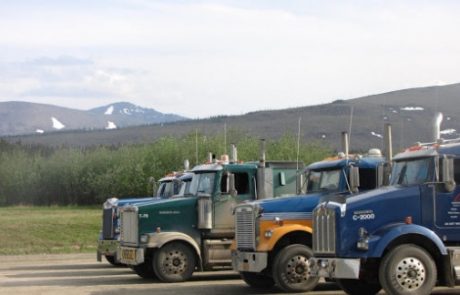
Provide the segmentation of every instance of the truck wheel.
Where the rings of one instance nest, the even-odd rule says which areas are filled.
[[[245,282],[247,284],[251,287],[257,289],[268,289],[274,286],[274,280],[270,277],[263,274],[250,272],[240,272],[240,274],[242,278]]]
[[[179,282],[188,280],[194,271],[196,263],[194,252],[187,246],[181,243],[176,242],[172,242],[155,251],[153,259],[153,268],[156,275],[161,281],[168,282]]]
[[[129,267],[139,276],[144,279],[156,279],[156,275],[155,275],[151,261],[147,261],[143,263],[138,265],[133,265]]]
[[[437,269],[434,261],[429,253],[420,247],[412,244],[407,244],[398,246],[389,252],[383,259],[379,271],[379,279],[386,293],[391,294],[430,294],[436,283],[437,277]]]
[[[105,255],[105,258],[111,265],[116,266],[123,266],[125,265],[116,261],[116,257],[114,256]]]
[[[382,289],[381,285],[377,282],[368,282],[364,280],[350,279],[337,279],[336,281],[340,288],[346,293],[350,295],[372,295],[376,294]]]
[[[273,263],[273,277],[276,284],[279,287],[284,291],[289,292],[302,292],[314,289],[318,282],[320,277],[312,277],[308,275],[309,268],[308,263],[309,258],[313,256],[312,250],[308,246],[297,244],[290,245],[282,249],[276,256]]]

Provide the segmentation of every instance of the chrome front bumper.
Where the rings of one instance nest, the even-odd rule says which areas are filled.
[[[232,265],[233,269],[239,272],[254,272],[258,273],[264,270],[267,266],[268,254],[263,252],[250,252],[232,251]]]
[[[316,277],[334,278],[345,279],[359,279],[360,267],[360,259],[352,259],[330,258],[326,258],[314,257],[309,260],[309,275]]]
[[[119,241],[117,240],[98,240],[97,255],[97,260],[100,261],[102,256],[116,256],[118,247],[119,247]]]

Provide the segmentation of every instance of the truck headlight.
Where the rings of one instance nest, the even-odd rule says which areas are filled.
[[[366,229],[362,227],[360,229],[359,227],[358,233],[359,239],[357,243],[357,249],[365,251],[367,251],[369,247],[369,235]]]
[[[141,243],[147,243],[148,241],[148,235],[141,235],[140,239]]]
[[[270,239],[272,237],[273,233],[273,231],[271,230],[266,230],[264,234],[264,237],[268,239]]]

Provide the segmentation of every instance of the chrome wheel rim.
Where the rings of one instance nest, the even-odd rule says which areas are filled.
[[[309,279],[308,270],[309,272],[308,261],[308,257],[302,256],[304,255],[296,255],[289,259],[286,266],[285,271],[286,278],[288,282],[292,284],[296,284],[305,282]]]
[[[162,264],[164,272],[168,274],[182,274],[180,273],[186,272],[185,271],[187,267],[187,256],[182,252],[178,250],[172,250],[165,253],[165,256]]]
[[[425,266],[422,261],[417,258],[413,257],[406,257],[399,262],[396,267],[396,280],[401,287],[406,290],[411,291],[416,290],[422,286],[425,281],[426,277],[426,270]]]

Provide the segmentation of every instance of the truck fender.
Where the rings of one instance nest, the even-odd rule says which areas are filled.
[[[199,260],[200,266],[202,261],[200,248],[197,242],[190,236],[183,233],[177,232],[161,232],[159,233],[152,233],[148,234],[148,239],[147,248],[160,248],[164,245],[172,241],[182,241],[190,245],[195,251]]]
[[[303,232],[306,234],[311,236],[312,232],[312,228],[308,226],[297,224],[285,224],[285,225],[278,227],[270,229],[272,231],[272,235],[269,239],[265,238],[260,238],[264,240],[259,242],[258,251],[268,252],[273,250],[273,249],[280,240],[287,235],[294,232]]]
[[[403,224],[399,223],[388,226],[378,231],[370,236],[369,245],[370,252],[368,257],[382,257],[385,250],[390,244],[391,242],[400,237],[407,235],[417,235],[422,236],[431,241],[437,248],[439,252],[443,255],[447,255],[447,250],[442,241],[433,231],[425,227],[419,225],[413,224]]]

